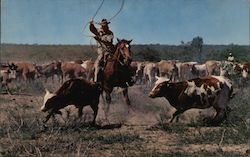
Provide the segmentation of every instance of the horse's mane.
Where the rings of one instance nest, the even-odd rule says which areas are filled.
[[[127,44],[128,41],[124,39],[120,39],[122,40],[118,40],[120,41],[118,42],[114,45],[114,53],[117,49],[117,48],[119,45],[120,44],[123,42],[126,42]]]

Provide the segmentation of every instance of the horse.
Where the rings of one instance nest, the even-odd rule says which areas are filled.
[[[118,43],[114,46],[114,53],[110,54],[110,56],[106,59],[106,63],[105,63],[101,78],[101,82],[103,89],[105,93],[105,98],[107,103],[107,107],[105,112],[108,113],[109,109],[109,106],[111,102],[111,94],[113,90],[114,87],[120,87],[123,89],[122,92],[125,99],[127,105],[131,107],[131,104],[128,95],[128,87],[132,86],[135,82],[134,78],[135,74],[131,66],[130,65],[132,61],[131,51],[130,48],[130,44],[132,40],[128,40],[122,39],[123,40],[117,39]]]

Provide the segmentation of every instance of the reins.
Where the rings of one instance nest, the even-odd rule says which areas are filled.
[[[111,58],[118,61],[120,65],[124,66],[125,65],[122,61],[121,62],[119,58],[120,54],[118,57],[115,55],[116,52],[114,54],[110,53],[108,54],[114,58]],[[117,50],[114,51],[120,51],[120,50],[115,49]],[[108,50],[107,52],[109,52]]]

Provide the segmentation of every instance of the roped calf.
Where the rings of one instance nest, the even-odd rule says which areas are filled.
[[[84,106],[90,105],[90,106],[94,112],[94,118],[92,122],[94,125],[98,111],[99,97],[102,91],[101,85],[97,83],[94,83],[84,79],[71,79],[67,81],[54,93],[50,93],[47,89],[44,98],[43,106],[41,107],[41,111],[49,113],[44,121],[45,124],[50,118],[52,115],[54,118],[54,114],[62,114],[59,110],[69,105],[75,105],[76,108],[78,108],[78,114],[80,118],[84,112],[82,111]]]
[[[207,77],[203,77],[175,83],[170,83],[168,79],[164,78],[157,77],[157,81],[154,87],[150,93],[149,92],[149,97],[153,98],[160,97],[165,97],[169,101],[170,105],[174,107],[176,110],[170,122],[172,122],[177,115],[177,122],[179,115],[189,109],[194,108],[203,109],[208,108],[212,106],[216,111],[217,113],[213,120],[214,124],[219,124],[226,116],[226,112],[230,111],[230,108],[228,106],[229,101],[233,96],[233,89],[231,81],[224,77],[220,76],[209,76]]]

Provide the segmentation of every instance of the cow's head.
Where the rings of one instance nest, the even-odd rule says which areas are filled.
[[[49,92],[46,88],[45,90],[46,92],[44,97],[43,104],[41,108],[41,111],[45,112],[51,109],[52,109],[52,108],[54,104],[53,105],[53,100],[52,100],[55,95],[56,94]]]
[[[97,90],[98,91],[101,93],[103,91],[103,87],[101,83],[99,82],[94,82],[93,85]]]
[[[9,78],[10,79],[16,79],[16,75],[17,67],[13,62],[12,64],[8,64],[8,72],[9,76],[8,74]]]
[[[156,80],[155,85],[149,94],[149,97],[152,98],[161,97],[165,95],[166,94],[165,92],[169,85],[169,81],[170,81],[169,79],[164,77],[160,77],[156,76],[157,82]]]

